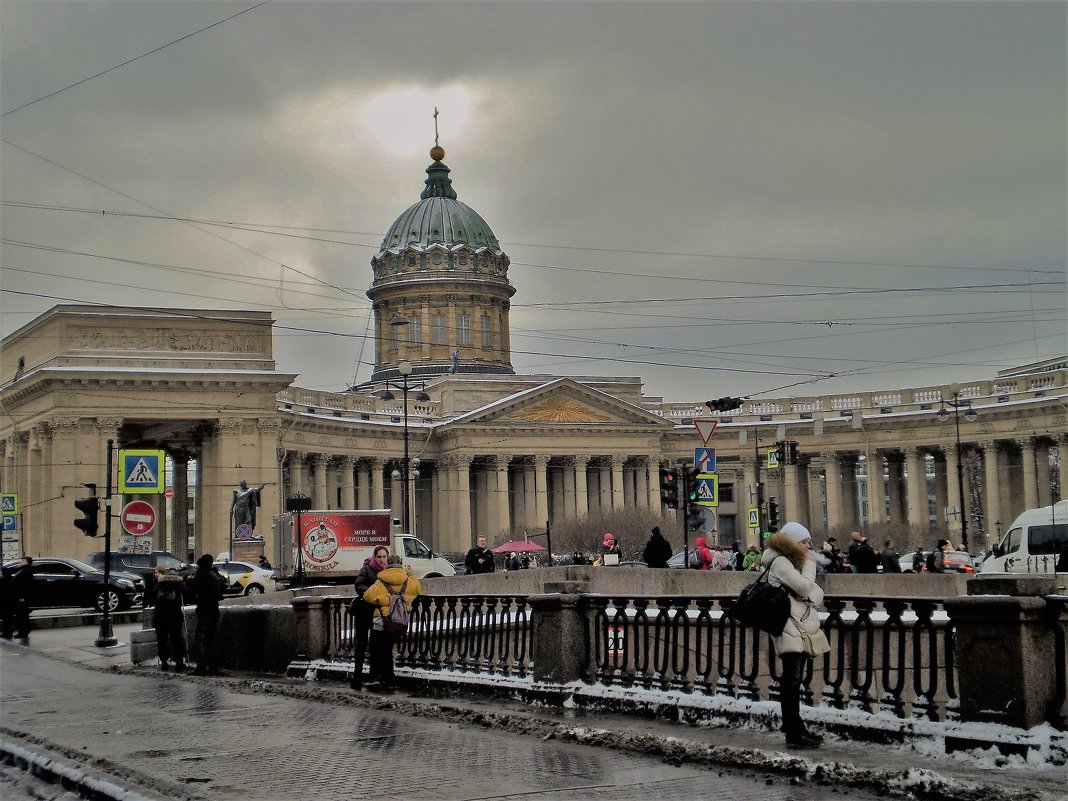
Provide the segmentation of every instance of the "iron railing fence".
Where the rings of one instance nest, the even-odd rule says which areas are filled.
[[[779,663],[769,635],[739,625],[723,614],[737,600],[735,595],[631,598],[587,595],[593,618],[593,643],[590,680],[604,684],[759,700],[778,699]],[[832,647],[829,653],[810,662],[804,684],[804,701],[838,709],[855,708],[869,712],[886,711],[898,717],[915,716],[934,720],[956,717],[958,704],[954,655],[954,630],[939,599],[890,597],[826,597],[823,627]]]
[[[779,664],[769,636],[740,626],[723,614],[737,600],[735,595],[626,597],[584,594],[579,607],[588,624],[584,658],[586,682],[755,700],[778,699]],[[956,718],[958,705],[953,628],[940,599],[909,597],[825,597],[823,623],[832,651],[810,663],[804,686],[805,702],[840,709],[849,708],[936,720]],[[397,665],[434,671],[448,669],[469,672],[521,677],[534,673],[533,611],[526,596],[504,595],[423,596],[415,600],[410,631],[397,642]],[[352,660],[352,626],[346,610],[351,597],[327,596],[323,605],[325,640],[323,658],[338,661]]]
[[[399,639],[396,649],[396,665],[433,670],[453,669],[465,672],[524,677],[533,671],[532,612],[525,596],[506,595],[433,596],[421,595],[414,602],[408,632]],[[346,612],[352,597],[327,596],[323,604],[326,638],[323,659],[344,661],[353,659],[352,619]]]

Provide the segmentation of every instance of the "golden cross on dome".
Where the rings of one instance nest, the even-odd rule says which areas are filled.
[[[437,107],[435,106],[433,115],[434,119],[435,133],[435,146],[439,146],[438,121],[438,117],[439,113]]]

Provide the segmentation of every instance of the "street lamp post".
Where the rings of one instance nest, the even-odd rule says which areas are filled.
[[[413,371],[413,365],[405,359],[398,364],[397,370],[401,377],[400,385],[387,383],[387,387],[401,390],[403,407],[402,417],[403,429],[403,459],[399,472],[402,485],[402,534],[410,534],[410,507],[412,467],[417,466],[419,460],[410,458],[408,397],[411,390],[424,388],[421,383],[413,387],[409,382],[409,377]],[[402,315],[397,315],[391,319],[389,325],[398,331],[409,326],[411,321]],[[387,390],[380,395],[385,400],[393,400],[394,396]],[[417,399],[421,400],[429,400],[429,396],[421,392]],[[397,478],[397,471],[393,471],[393,477]],[[418,477],[417,470],[414,475]]]
[[[952,384],[949,389],[953,400],[947,401],[943,398],[941,407],[936,415],[940,422],[946,422],[949,418],[949,413],[945,406],[947,402],[953,409],[953,415],[955,424],[957,469],[961,523],[961,542],[966,552],[968,545],[966,502],[964,480],[963,451],[960,433],[960,411],[963,406],[965,410],[965,419],[970,422],[977,420],[977,413],[972,409],[970,401],[961,401],[960,396],[961,386],[957,384]]]

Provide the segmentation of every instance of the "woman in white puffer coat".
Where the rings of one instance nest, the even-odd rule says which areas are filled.
[[[807,661],[830,650],[829,643],[821,628],[817,607],[823,600],[823,591],[816,583],[816,560],[811,548],[811,533],[801,523],[790,521],[767,540],[761,563],[769,568],[769,580],[772,584],[785,587],[790,591],[791,613],[782,634],[774,639],[774,646],[782,662],[782,676],[780,683],[782,729],[789,747],[810,748],[818,745],[823,739],[807,731],[800,716],[800,694]]]

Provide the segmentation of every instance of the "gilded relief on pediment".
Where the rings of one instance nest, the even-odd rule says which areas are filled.
[[[513,418],[531,422],[562,423],[581,423],[604,422],[613,419],[596,413],[592,409],[572,399],[564,397],[554,397],[543,403],[523,409],[511,415]]]

